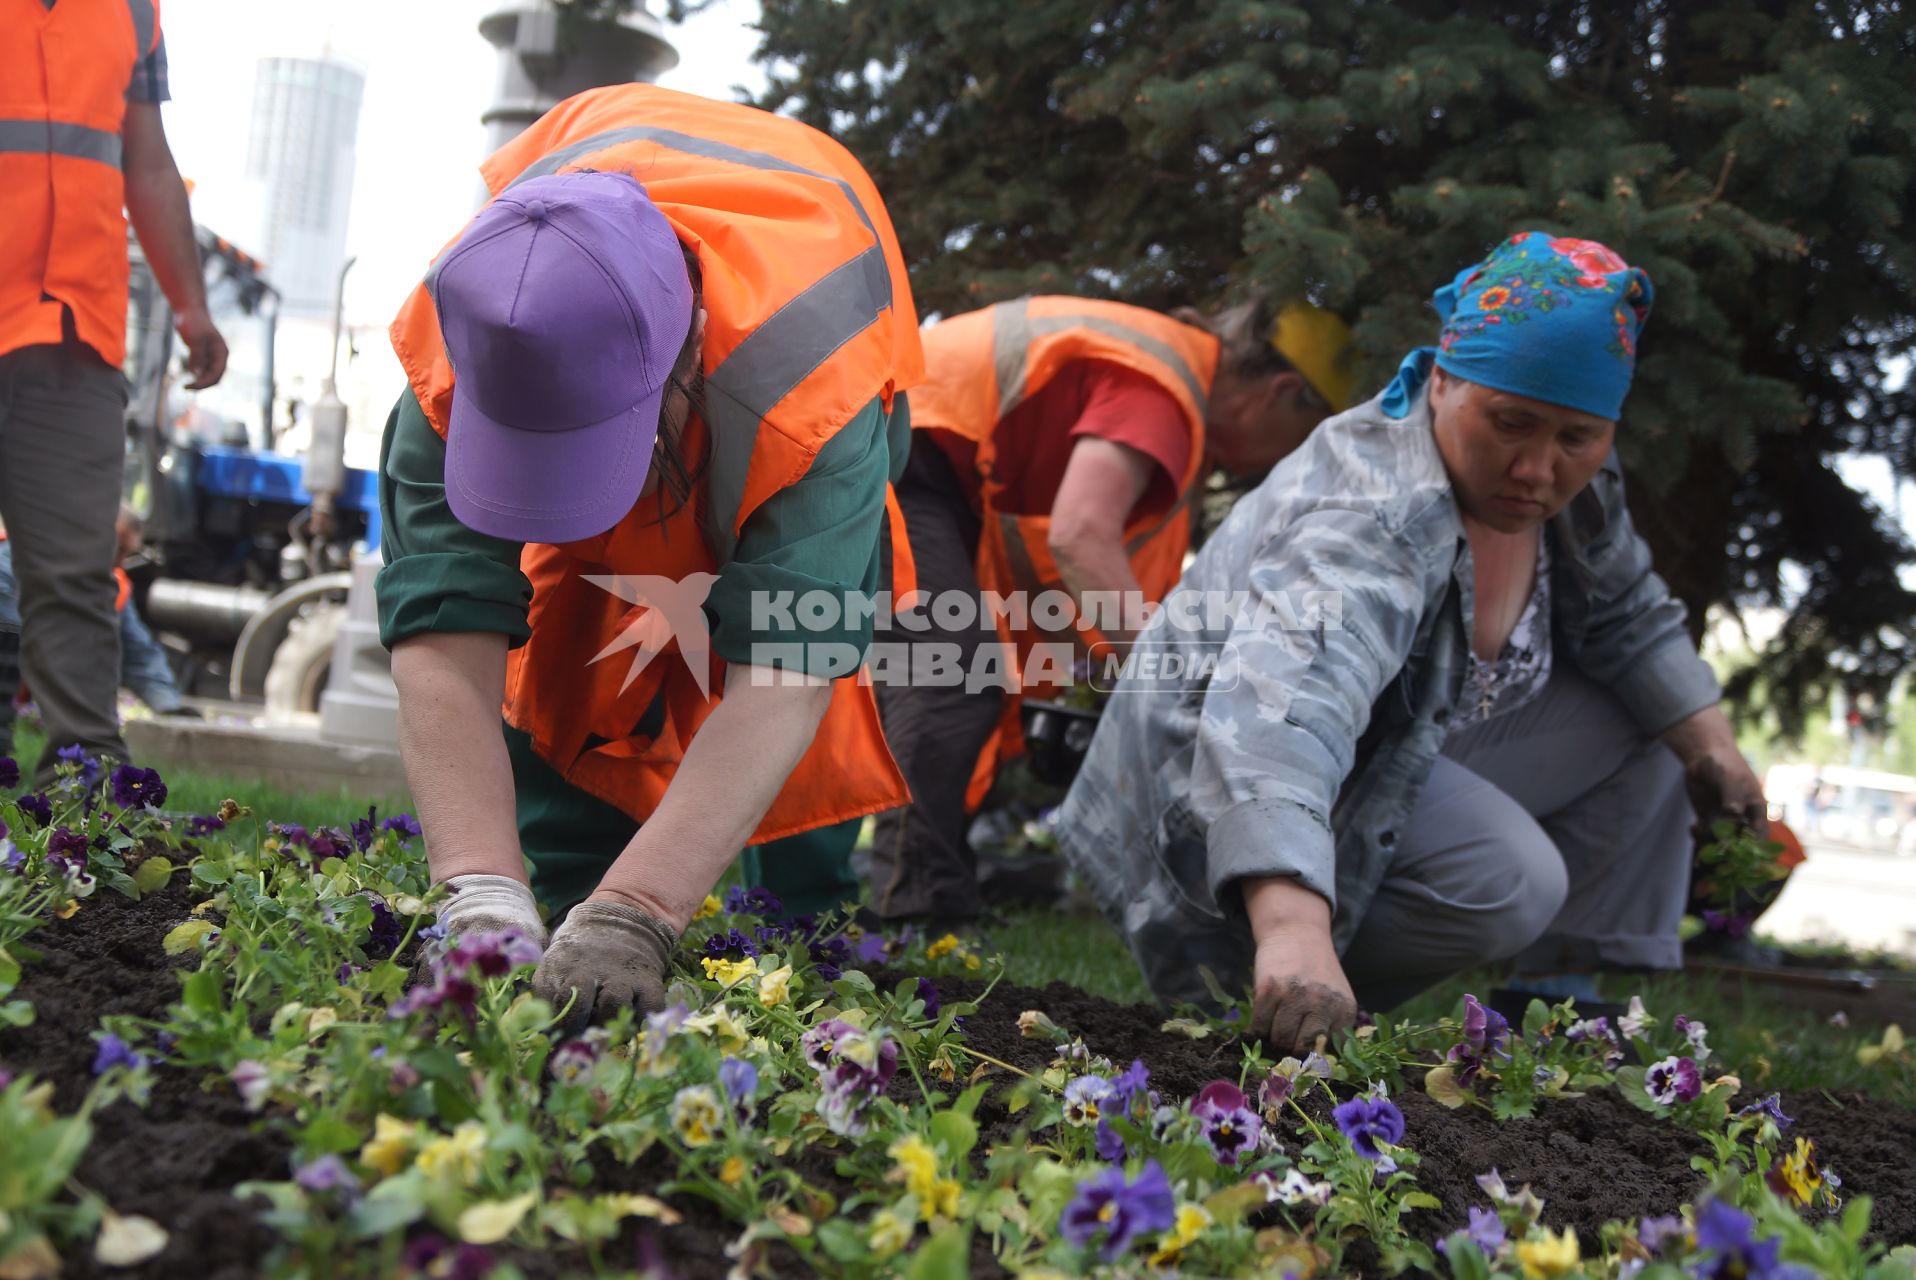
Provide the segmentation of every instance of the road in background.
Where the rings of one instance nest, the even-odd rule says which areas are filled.
[[[1758,932],[1782,942],[1842,943],[1857,949],[1880,949],[1916,959],[1916,857],[1806,842],[1807,861],[1796,870],[1775,905],[1760,919]]]

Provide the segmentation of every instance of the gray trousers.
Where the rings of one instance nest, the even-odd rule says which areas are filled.
[[[1559,664],[1546,688],[1528,703],[1452,736],[1429,779],[1377,895],[1343,957],[1344,969],[1364,1008],[1387,1009],[1452,973],[1487,962],[1515,958],[1520,974],[1600,968],[1653,969],[1681,967],[1678,924],[1684,909],[1691,862],[1691,816],[1680,763],[1672,752],[1637,726],[1613,695]]]
[[[888,920],[927,915],[949,920],[971,919],[982,912],[976,856],[968,841],[967,790],[976,761],[1000,720],[1006,695],[1002,691],[887,683],[876,686],[877,703],[887,743],[913,795],[912,805],[878,815],[874,821],[870,876],[875,912]],[[981,596],[974,565],[980,534],[980,517],[970,509],[950,460],[923,431],[915,433],[907,468],[895,487],[915,564],[918,589],[935,597],[951,591]],[[958,631],[941,627],[927,610],[932,625],[920,632],[879,619],[873,639],[883,642],[944,646],[966,670],[980,647],[997,644],[997,633],[988,620]],[[987,619],[981,602],[977,618]]]
[[[48,743],[34,774],[41,783],[51,778],[57,749],[76,744],[95,754],[127,758],[117,719],[120,648],[113,567],[125,448],[125,382],[120,372],[79,343],[25,347],[0,356],[0,515],[11,543],[21,611],[20,664],[46,725]]]

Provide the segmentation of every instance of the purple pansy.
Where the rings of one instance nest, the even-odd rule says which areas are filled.
[[[1110,1125],[1107,1119],[1101,1115],[1098,1120],[1094,1143],[1096,1153],[1100,1159],[1108,1163],[1119,1164],[1126,1158],[1126,1147],[1122,1138]]]
[[[189,838],[200,838],[224,829],[226,825],[225,821],[216,815],[194,815],[187,818],[185,824],[185,835]]]
[[[113,802],[122,809],[163,805],[169,791],[157,770],[122,763],[115,767],[110,776],[110,789]]]
[[[1789,1127],[1794,1121],[1782,1111],[1779,1094],[1773,1093],[1766,1097],[1739,1110],[1736,1114],[1738,1118],[1749,1117],[1760,1113],[1768,1117],[1779,1130]]]
[[[14,802],[22,814],[32,818],[37,828],[43,830],[51,824],[52,811],[51,802],[44,792],[36,792],[18,796]]]
[[[358,1179],[337,1154],[327,1154],[299,1167],[295,1174],[294,1181],[309,1192],[322,1195],[335,1194],[349,1201],[357,1197],[360,1186]]]
[[[1386,1098],[1373,1098],[1360,1096],[1337,1106],[1332,1113],[1334,1121],[1356,1150],[1368,1159],[1379,1160],[1385,1154],[1378,1149],[1379,1144],[1394,1146],[1400,1142],[1405,1132],[1405,1120],[1397,1106]]]
[[[916,984],[916,994],[924,1005],[924,1016],[935,1017],[943,1004],[935,985],[929,978],[919,977]]]
[[[1641,1217],[1638,1232],[1638,1242],[1653,1255],[1662,1253],[1666,1247],[1673,1244],[1680,1245],[1687,1236],[1689,1230],[1680,1216],[1667,1215],[1658,1217]]]
[[[1449,1050],[1448,1060],[1457,1066],[1456,1078],[1460,1083],[1468,1085],[1487,1065],[1492,1056],[1502,1052],[1509,1035],[1509,1024],[1503,1015],[1482,1005],[1473,994],[1465,996],[1465,1013],[1463,1021],[1463,1040]]]
[[[449,1006],[466,1019],[471,1019],[481,980],[506,976],[517,968],[538,964],[543,954],[539,945],[513,929],[505,932],[462,936],[459,943],[433,962],[432,981],[413,988],[391,1008],[392,1017],[403,1017],[426,1009]]]
[[[718,1068],[718,1080],[727,1098],[732,1104],[741,1123],[749,1122],[755,1111],[755,1095],[758,1083],[758,1071],[751,1062],[727,1055]]]
[[[769,918],[780,916],[783,911],[782,901],[767,889],[761,886],[748,887],[734,884],[728,890],[724,902],[724,910],[731,915],[743,914]]]
[[[1722,1200],[1713,1200],[1697,1213],[1696,1245],[1711,1256],[1694,1272],[1700,1280],[1808,1280],[1813,1275],[1807,1269],[1779,1262],[1781,1241],[1775,1238],[1757,1241],[1753,1219]]]
[[[1112,1083],[1100,1076],[1084,1074],[1068,1082],[1063,1092],[1063,1112],[1066,1122],[1079,1127],[1091,1125],[1101,1117],[1103,1105],[1112,1097]]]
[[[16,760],[9,756],[0,756],[0,789],[12,789],[20,784],[21,774]]]
[[[414,815],[400,812],[381,821],[381,829],[397,833],[404,838],[416,838],[422,835],[422,827]]]
[[[1191,1112],[1200,1122],[1205,1137],[1220,1165],[1235,1166],[1242,1155],[1255,1150],[1262,1127],[1261,1118],[1248,1105],[1246,1095],[1234,1084],[1226,1080],[1217,1080],[1205,1085],[1191,1104]]]
[[[404,1253],[404,1264],[419,1276],[430,1276],[437,1280],[483,1280],[492,1273],[495,1263],[489,1251],[483,1246],[471,1244],[451,1244],[439,1236],[428,1234],[410,1243]]]
[[[370,849],[376,833],[377,805],[369,807],[365,817],[353,820],[350,828],[352,841],[356,850],[364,852]]]
[[[1060,1234],[1073,1244],[1085,1249],[1102,1237],[1101,1259],[1115,1262],[1139,1236],[1171,1229],[1175,1220],[1175,1196],[1163,1168],[1153,1159],[1134,1180],[1128,1180],[1121,1168],[1110,1168],[1080,1184],[1075,1195],[1062,1212],[1059,1224]]]
[[[1702,1093],[1702,1081],[1695,1061],[1688,1057],[1671,1056],[1650,1066],[1645,1072],[1644,1085],[1646,1091],[1652,1099],[1663,1106],[1694,1102]]]
[[[109,1032],[100,1037],[96,1054],[92,1067],[92,1073],[97,1076],[117,1067],[136,1070],[147,1065],[147,1059],[119,1037]]]
[[[752,940],[736,928],[731,928],[722,934],[715,934],[708,938],[703,948],[703,956],[715,959],[735,959],[756,958],[759,954],[759,948]]]
[[[1136,1114],[1137,1103],[1142,1100],[1150,1104],[1149,1073],[1141,1060],[1134,1059],[1131,1066],[1111,1081],[1112,1088],[1111,1107],[1115,1113],[1130,1116]]]
[[[1486,1255],[1495,1255],[1506,1239],[1506,1228],[1496,1212],[1472,1205],[1468,1211],[1468,1226],[1453,1233],[1438,1245],[1439,1251],[1447,1254],[1449,1242],[1459,1236],[1465,1237]]]

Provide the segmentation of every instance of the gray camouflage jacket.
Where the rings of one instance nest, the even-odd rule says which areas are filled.
[[[1465,676],[1474,577],[1467,542],[1432,432],[1426,393],[1419,392],[1407,417],[1389,418],[1380,397],[1327,421],[1232,512],[1197,555],[1142,637],[1136,661],[1152,654],[1159,670],[1132,669],[1107,702],[1087,757],[1059,815],[1060,843],[1127,941],[1160,999],[1208,1003],[1198,967],[1207,965],[1228,991],[1249,988],[1253,946],[1237,883],[1240,878],[1291,875],[1334,904],[1334,939],[1341,952],[1362,920],[1439,751]],[[1616,694],[1649,735],[1720,699],[1720,687],[1687,638],[1684,610],[1651,568],[1649,551],[1628,520],[1621,470],[1613,453],[1595,478],[1550,524],[1554,655]]]

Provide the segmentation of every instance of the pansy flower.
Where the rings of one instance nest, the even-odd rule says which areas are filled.
[[[1807,1269],[1779,1262],[1781,1241],[1777,1239],[1757,1240],[1754,1219],[1723,1200],[1712,1200],[1698,1211],[1696,1223],[1696,1245],[1708,1256],[1695,1272],[1700,1280],[1810,1280],[1812,1273]]]
[[[1267,1170],[1256,1174],[1253,1179],[1264,1186],[1267,1203],[1277,1203],[1289,1206],[1309,1205],[1320,1206],[1329,1203],[1334,1193],[1333,1185],[1327,1181],[1315,1181],[1293,1166],[1280,1180]]]
[[[1125,1253],[1139,1236],[1171,1229],[1175,1222],[1175,1197],[1163,1168],[1154,1159],[1131,1181],[1120,1168],[1108,1169],[1081,1184],[1060,1216],[1059,1233],[1072,1244],[1084,1249],[1101,1240],[1100,1257],[1110,1263]]]
[[[1702,1084],[1700,1073],[1694,1060],[1688,1057],[1671,1056],[1652,1065],[1645,1071],[1644,1084],[1645,1090],[1654,1101],[1665,1106],[1689,1103],[1701,1096]]]
[[[1393,1146],[1401,1142],[1405,1132],[1404,1118],[1396,1105],[1385,1098],[1357,1097],[1340,1105],[1333,1110],[1333,1121],[1360,1154],[1371,1160],[1380,1160],[1384,1154],[1378,1146]]]
[[[1243,1154],[1255,1150],[1262,1126],[1260,1116],[1249,1107],[1247,1098],[1235,1084],[1225,1080],[1218,1080],[1205,1085],[1191,1104],[1192,1114],[1199,1120],[1203,1134],[1220,1164],[1234,1166]]]
[[[1096,1124],[1101,1116],[1101,1105],[1112,1097],[1112,1086],[1108,1080],[1094,1075],[1084,1075],[1071,1081],[1064,1087],[1063,1112],[1065,1120],[1073,1126],[1086,1127]]]
[[[722,1061],[718,1070],[719,1083],[741,1123],[749,1122],[755,1111],[755,1095],[759,1079],[757,1068],[749,1061],[727,1055]]]
[[[92,1068],[93,1075],[101,1075],[115,1068],[125,1068],[129,1070],[136,1070],[147,1065],[147,1058],[132,1049],[129,1044],[113,1033],[101,1034]]]
[[[671,1124],[675,1133],[686,1146],[696,1148],[713,1142],[723,1129],[723,1111],[717,1094],[710,1086],[701,1084],[681,1088],[674,1097],[671,1109]]]

